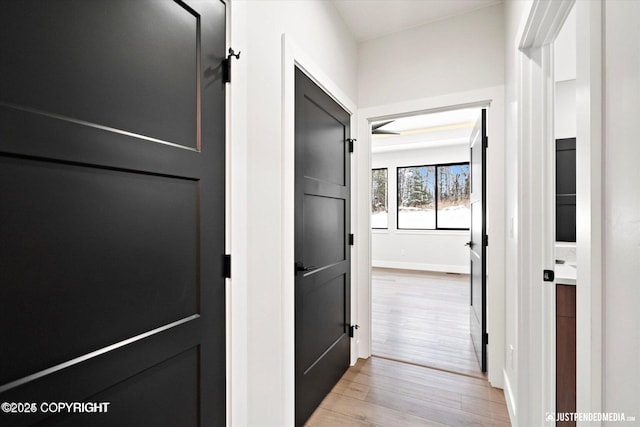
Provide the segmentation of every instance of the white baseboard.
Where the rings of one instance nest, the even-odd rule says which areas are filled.
[[[515,398],[513,394],[513,390],[508,377],[506,370],[503,369],[504,389],[503,389],[508,410],[511,424],[515,426],[516,414],[516,407]]]
[[[446,272],[451,273],[470,274],[469,265],[444,265],[436,264],[416,263],[408,262],[386,261],[381,261],[371,260],[372,267],[402,269],[423,271]]]

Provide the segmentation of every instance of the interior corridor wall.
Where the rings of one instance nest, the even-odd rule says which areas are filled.
[[[605,118],[604,153],[604,245],[604,327],[603,334],[604,368],[603,410],[607,412],[623,412],[627,415],[636,417],[634,425],[640,424],[640,309],[640,288],[637,283],[640,272],[640,194],[637,187],[640,177],[638,162],[640,158],[640,146],[637,142],[638,120],[640,113],[640,50],[638,26],[640,19],[640,2],[612,0],[604,3],[605,94],[604,99]],[[604,425],[619,425],[612,422]]]
[[[504,35],[503,4],[499,3],[495,5],[361,43],[358,55],[358,107],[363,108],[409,100],[461,92],[504,84]]]
[[[233,80],[231,86],[231,185],[230,189],[232,226],[231,245],[233,254],[231,297],[231,421],[234,426],[287,426],[294,420],[286,403],[283,358],[283,274],[282,268],[283,252],[283,229],[282,192],[283,180],[282,145],[283,137],[282,34],[295,43],[352,101],[357,98],[356,74],[357,64],[357,44],[331,2],[320,0],[296,1],[249,0],[230,0],[231,46],[242,54],[239,60],[233,60]]]

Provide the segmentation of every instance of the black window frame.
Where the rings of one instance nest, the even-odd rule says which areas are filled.
[[[383,167],[379,168],[371,168],[371,177],[373,181],[373,172],[377,170],[386,170],[386,185],[385,200],[385,204],[387,215],[387,222],[386,227],[382,228],[383,227],[371,227],[372,230],[389,230],[389,173],[389,167]],[[373,184],[372,186],[372,194],[373,192]],[[373,214],[373,212],[370,213]]]
[[[458,166],[468,166],[470,172],[470,162],[452,162],[450,163],[444,163],[430,164],[416,165],[400,166],[396,167],[396,177],[398,176],[400,169],[412,168],[433,167],[435,168],[435,185],[434,192],[435,228],[400,228],[399,223],[400,197],[399,184],[399,180],[396,178],[396,230],[423,231],[469,231],[471,227],[463,228],[438,227],[438,200],[439,196],[438,183],[439,171],[437,170],[441,167]],[[472,178],[469,175],[469,180]]]

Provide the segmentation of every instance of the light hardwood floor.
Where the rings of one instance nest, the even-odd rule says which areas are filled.
[[[306,426],[320,427],[371,426],[399,427],[408,426],[494,426],[499,427],[510,426],[508,413],[502,390],[492,388],[485,379],[456,374],[376,357],[372,357],[366,360],[359,359],[356,365],[351,367],[320,405],[308,421]]]
[[[372,355],[484,378],[477,361],[470,337],[469,320],[469,276],[403,270],[381,269],[375,268],[372,273]]]

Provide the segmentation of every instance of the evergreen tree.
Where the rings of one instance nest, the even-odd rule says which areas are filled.
[[[413,167],[414,171],[411,176],[410,185],[410,191],[409,202],[410,206],[415,207],[422,207],[425,203],[426,198],[424,180],[419,168],[414,168]]]
[[[469,171],[469,167],[468,165],[465,167],[463,167],[464,190],[464,193],[467,200],[469,199],[470,195],[470,180]]]
[[[400,207],[409,207],[410,191],[411,183],[413,172],[413,168],[398,168],[398,198]]]
[[[387,169],[378,169],[372,171],[372,212],[379,212],[387,210]]]
[[[448,177],[447,173],[448,169],[447,167],[439,167],[438,170],[438,194],[439,198],[438,199],[439,203],[445,202],[448,198]]]
[[[458,202],[461,198],[461,190],[460,179],[461,175],[459,173],[454,175],[453,181],[452,196],[452,200],[456,202]]]

